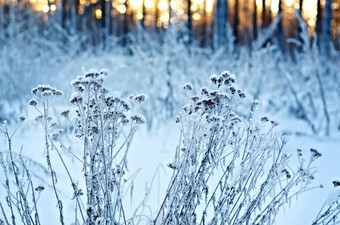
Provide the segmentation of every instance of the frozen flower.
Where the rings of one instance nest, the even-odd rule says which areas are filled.
[[[107,69],[101,69],[100,72],[101,75],[107,76],[109,72]]]
[[[259,105],[260,103],[261,102],[257,99],[256,98],[253,102],[252,100],[252,105],[255,107]]]
[[[199,97],[197,96],[193,96],[192,95],[191,100],[196,103],[198,101]]]
[[[270,121],[273,127],[277,126],[279,123],[273,120],[271,121]]]
[[[241,90],[239,90],[237,91],[240,98],[245,98],[245,95],[243,91]]]
[[[210,96],[215,97],[217,95],[218,91],[214,90],[212,91],[210,91],[209,94]]]
[[[37,187],[36,186],[35,191],[40,192],[44,190],[45,189],[43,185],[42,187],[41,185]]]
[[[298,155],[298,156],[302,156],[302,150],[301,149],[297,149]]]
[[[224,80],[223,77],[219,77],[217,81],[219,83],[217,84],[222,84],[223,80]]]
[[[40,122],[42,120],[43,116],[41,115],[40,115],[36,117],[35,120],[35,121]]]
[[[189,104],[186,105],[181,108],[187,113],[191,112],[192,110],[191,109],[191,105]]]
[[[66,110],[62,112],[61,115],[65,117],[68,117],[70,110]]]
[[[82,101],[82,97],[77,94],[78,93],[73,93],[70,99],[70,101],[73,105],[74,104],[78,103]]]
[[[51,90],[45,90],[47,91],[43,91],[41,94],[42,97],[49,97],[53,95],[51,94],[53,94]]]
[[[143,116],[139,114],[134,114],[136,115],[131,116],[131,119],[137,123],[138,124],[142,124],[146,122],[146,121],[144,117],[145,116]]]
[[[315,149],[311,148],[310,151],[312,155],[313,158],[315,159],[321,157],[321,153],[320,153]]]
[[[201,87],[201,95],[208,95],[208,93],[209,93],[207,89],[203,87],[202,89]]]
[[[129,123],[129,120],[125,118],[123,119],[122,120],[122,124],[125,125]]]
[[[333,181],[334,188],[335,187],[339,187],[340,185],[340,181]]]
[[[172,163],[168,163],[167,166],[172,169],[176,170],[178,168]]]
[[[38,90],[37,88],[33,88],[31,92],[32,92],[32,94],[36,95]]]
[[[62,96],[63,94],[63,92],[59,90],[56,90],[56,89],[52,91],[55,96]]]
[[[177,123],[179,123],[181,121],[179,116],[176,116],[175,121]]]
[[[58,139],[59,135],[59,133],[53,133],[52,136],[53,139]]]
[[[264,116],[261,118],[261,122],[268,122],[269,121],[268,117]]]
[[[284,175],[285,175],[287,179],[291,178],[291,176],[288,170],[284,169],[281,171]]]
[[[131,94],[127,97],[131,100],[134,99],[134,95],[132,94]]]
[[[193,90],[193,86],[189,83],[186,83],[182,88],[183,88],[183,90],[189,91]]]
[[[230,87],[229,89],[232,95],[236,93],[236,89],[234,87]]]
[[[218,79],[216,74],[215,74],[211,76],[210,79],[213,84],[216,84],[217,83],[217,79]]]
[[[135,99],[136,102],[141,103],[145,101],[145,95],[143,94],[139,94],[137,95],[136,95],[134,99]]]
[[[29,105],[32,106],[36,106],[37,105],[37,101],[33,99],[32,98],[29,102]]]
[[[129,111],[131,109],[130,105],[126,102],[122,102],[123,109],[126,111]]]
[[[225,79],[229,77],[230,77],[231,74],[230,71],[223,71],[221,74],[221,76]]]
[[[22,123],[25,119],[25,116],[21,115],[20,117],[19,115],[19,119]]]
[[[87,78],[94,78],[99,76],[99,72],[95,70],[89,70],[89,71],[85,73],[84,77]]]

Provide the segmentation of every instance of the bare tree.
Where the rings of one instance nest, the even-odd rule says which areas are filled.
[[[235,0],[234,7],[234,25],[233,32],[234,30],[235,43],[238,43],[239,39],[238,31],[239,25],[239,0]]]
[[[321,46],[322,30],[322,13],[321,0],[317,0],[317,9],[316,26],[316,33],[317,43],[319,47]]]
[[[228,9],[228,0],[217,0],[216,3],[215,13],[214,24],[214,30],[215,28],[214,37],[214,47],[217,48],[218,48],[226,44],[226,37],[227,39],[226,31],[227,27]]]
[[[191,6],[192,3],[191,0],[187,0],[187,30],[188,40],[188,44],[191,44],[192,43],[193,29],[192,19]]]
[[[266,25],[266,0],[262,0],[262,27],[263,29]],[[256,3],[256,0],[255,1]]]
[[[67,12],[66,7],[67,3],[66,1],[68,0],[62,0],[62,3],[61,12],[62,10],[61,14],[62,12],[61,19],[61,25],[66,31],[66,24],[67,16]]]
[[[330,54],[331,36],[331,29],[332,11],[332,0],[326,0],[325,9],[325,13],[323,25],[323,39],[322,37],[323,43],[322,48],[324,57],[328,58]]]
[[[281,50],[283,50],[282,40],[283,36],[283,29],[282,20],[283,16],[282,5],[282,0],[279,0],[278,6],[279,8],[278,15],[280,16],[278,17],[279,19],[276,32],[276,36],[278,48]]]
[[[257,39],[258,28],[257,19],[258,16],[257,11],[257,7],[256,0],[254,0],[253,5],[253,39]]]

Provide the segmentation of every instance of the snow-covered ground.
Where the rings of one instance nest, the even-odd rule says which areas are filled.
[[[169,121],[161,124],[156,128],[149,130],[142,127],[137,133],[131,146],[128,158],[129,172],[127,179],[131,174],[135,179],[127,181],[127,192],[124,197],[126,201],[125,207],[127,214],[131,214],[145,196],[145,191],[151,187],[149,199],[147,203],[148,207],[145,208],[145,214],[150,216],[154,215],[160,204],[164,195],[172,171],[166,165],[173,159],[179,136],[179,126],[173,121]],[[312,186],[318,187],[322,184],[324,188],[316,188],[302,194],[296,199],[291,201],[291,205],[287,205],[280,212],[277,218],[277,224],[281,225],[292,224],[311,224],[315,217],[333,189],[332,181],[339,179],[340,163],[339,164],[340,152],[340,139],[335,137],[322,138],[310,135],[301,136],[293,135],[288,135],[288,142],[284,150],[292,156],[293,166],[297,148],[302,149],[302,153],[308,156],[310,147],[317,149],[322,153],[322,157],[318,159],[315,165],[318,171],[315,175],[315,178]],[[17,132],[14,138],[14,148],[17,152],[22,148],[22,154],[27,157],[45,166],[46,164],[45,160],[43,136],[42,129],[28,118],[23,128]],[[64,206],[67,224],[70,224],[73,219],[74,209],[74,201],[72,201],[72,194],[70,182],[55,152],[52,155],[52,162],[55,170],[58,176],[58,182],[57,186],[64,202]],[[58,224],[58,216],[55,197],[50,188],[46,188],[41,194],[39,202],[41,219],[43,224]],[[64,158],[70,166],[70,171],[73,177],[82,185],[81,164],[69,154],[65,153]],[[282,118],[278,119],[281,124],[279,129],[286,130],[290,128],[300,131],[304,129],[304,124],[297,126],[298,121]],[[36,184],[48,187],[49,177],[40,170],[35,165],[31,165],[33,172],[41,176],[41,182]],[[64,140],[70,144],[75,154],[80,153],[79,150],[80,143],[74,138]],[[6,141],[1,138],[1,150],[6,149]],[[4,193],[0,193],[2,199]],[[133,175],[137,172],[135,177]]]

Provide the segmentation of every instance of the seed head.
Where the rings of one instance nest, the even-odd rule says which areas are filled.
[[[19,119],[22,123],[25,119],[25,116],[21,115],[20,117],[19,115]]]
[[[321,153],[320,153],[315,149],[311,148],[310,151],[312,155],[313,158],[315,159],[321,157]]]
[[[193,89],[193,86],[189,83],[187,83],[183,86],[183,90],[190,91],[194,90]]]
[[[264,116],[261,118],[261,122],[265,122],[264,123],[269,121],[268,117]]]
[[[33,99],[32,98],[29,102],[29,105],[32,106],[37,106],[37,101]]]
[[[216,76],[215,74],[211,76],[210,79],[213,84],[217,84],[217,78],[218,80],[217,75]]]
[[[70,110],[66,110],[62,112],[61,115],[65,117],[69,117],[68,116],[70,112]]]
[[[41,186],[36,187],[35,190],[35,191],[40,192],[44,190],[45,188],[44,187],[40,185]]]
[[[43,91],[41,94],[42,97],[49,97],[53,95],[51,94],[53,94],[51,90],[45,90],[47,91]]]
[[[136,102],[141,103],[145,101],[145,95],[143,94],[139,94],[137,95],[136,95],[134,99],[135,99]]]
[[[334,188],[335,187],[339,187],[340,185],[340,181],[333,181]]]

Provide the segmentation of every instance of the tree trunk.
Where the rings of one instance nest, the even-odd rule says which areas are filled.
[[[142,8],[142,16],[141,25],[144,29],[145,25],[145,19],[146,13],[145,4],[145,0],[143,0],[143,1],[142,5],[143,3]]]
[[[239,39],[238,34],[239,18],[238,12],[239,10],[239,0],[235,0],[234,11],[234,29],[233,29],[234,31],[235,43],[238,43]]]
[[[109,2],[106,2],[107,6],[106,21],[106,34],[108,37],[111,33],[112,27],[112,15],[111,17],[112,6],[111,1],[107,1]]]
[[[171,0],[168,1],[169,6],[168,17],[169,17],[168,22],[169,26],[171,24],[172,10],[171,4]]]
[[[302,9],[303,11],[303,0],[300,0],[299,3],[299,13],[298,17],[300,17],[300,19],[298,19],[298,40],[300,41],[301,45],[298,46],[297,49],[300,53],[301,52],[303,48],[301,47],[306,44],[308,43],[304,43],[304,41],[302,37],[302,26],[304,25],[303,22]]]
[[[332,0],[326,0],[325,9],[325,17],[323,25],[323,53],[326,58],[327,58],[330,56],[330,52],[331,34],[331,26],[332,14],[332,10],[331,6],[332,4]]]
[[[303,3],[303,0],[300,0],[299,3],[299,12],[302,18]]]
[[[317,44],[320,48],[321,43],[322,31],[322,15],[321,0],[317,0],[317,13],[316,28],[316,32]]]
[[[262,0],[262,27],[264,28],[266,25],[266,0]],[[254,0],[255,2],[256,5],[256,0]]]
[[[282,0],[279,0],[279,8],[278,15],[279,17],[280,15],[278,24],[277,29],[277,34],[276,32],[277,38],[277,43],[278,47],[281,51],[283,50],[282,41],[282,30],[283,32],[282,21],[283,16],[282,13],[283,13],[282,10]]]
[[[253,20],[253,38],[254,40],[257,39],[257,31],[258,33],[257,28],[258,28],[257,25],[257,9],[256,0],[254,0],[253,7],[254,5]]]
[[[226,27],[228,15],[228,7],[227,0],[217,0],[216,5],[214,29],[215,29],[214,36],[215,41],[214,46],[216,48],[218,48],[226,44]]]
[[[100,30],[101,38],[100,42],[101,41],[103,45],[103,49],[105,49],[106,41],[106,2],[105,0],[101,0],[101,7],[102,15],[100,23],[101,21],[101,28]]]
[[[191,0],[186,1],[188,2],[187,7],[187,15],[188,19],[187,23],[188,35],[188,44],[191,44],[192,40],[192,22],[191,7]]]
[[[124,12],[123,23],[123,40],[122,38],[123,42],[123,46],[126,46],[127,42],[128,25],[128,4],[127,0],[126,0],[124,4],[124,5],[126,9],[125,14]]]
[[[66,1],[68,0],[62,0],[62,5],[61,9],[62,13],[61,18],[62,16],[61,21],[61,25],[64,30],[66,30],[66,22],[67,16],[66,5]]]
[[[159,30],[158,28],[158,24],[156,23],[158,23],[159,15],[159,11],[158,6],[159,0],[156,0],[155,3],[155,30],[157,34]]]
[[[204,48],[207,44],[207,20],[206,5],[206,0],[204,0],[203,7],[203,22],[201,23],[203,23],[202,27],[203,25],[202,34],[203,37],[202,42],[202,46],[204,46]]]

